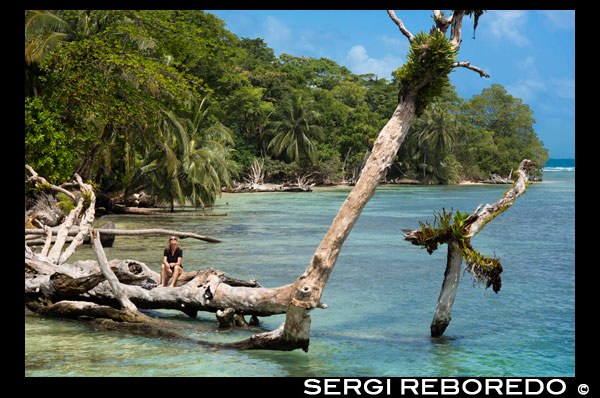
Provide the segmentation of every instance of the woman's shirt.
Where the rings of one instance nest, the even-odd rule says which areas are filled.
[[[172,248],[165,248],[164,250],[164,254],[167,258],[167,262],[170,263],[176,263],[178,258],[181,257],[182,259],[182,249],[178,246],[172,254],[171,249]]]

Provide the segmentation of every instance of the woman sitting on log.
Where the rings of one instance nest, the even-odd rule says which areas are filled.
[[[182,260],[182,250],[178,243],[177,237],[171,236],[169,240],[169,245],[164,250],[164,254],[161,269],[161,283],[157,287],[166,287],[167,276],[171,278],[168,287],[174,287],[178,278],[183,272],[183,268],[181,264]]]

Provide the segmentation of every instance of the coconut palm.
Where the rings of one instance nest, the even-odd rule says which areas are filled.
[[[49,11],[33,10],[25,10],[25,61],[27,64],[40,63],[57,44],[69,37],[67,31],[68,25],[64,20],[57,15]]]
[[[276,118],[280,119],[270,123],[269,130],[275,134],[268,146],[268,150],[271,150],[274,155],[279,156],[284,150],[288,159],[292,161],[299,161],[303,154],[307,156],[314,165],[318,162],[316,146],[313,142],[314,138],[323,138],[323,132],[321,127],[317,123],[319,116],[318,112],[308,109],[305,99],[302,96],[298,95],[290,98],[283,103],[279,113]]]
[[[422,166],[424,180],[426,177],[426,169],[436,174],[440,166],[444,166],[441,163],[452,148],[454,141],[454,130],[455,122],[453,117],[443,107],[435,106],[425,110],[422,117],[424,126],[420,133],[417,135],[416,139],[423,155],[423,161]],[[427,162],[428,154],[430,160]]]
[[[174,201],[178,202],[183,206],[188,200],[193,206],[203,208],[213,204],[223,185],[228,186],[237,166],[229,159],[230,148],[226,145],[234,143],[227,128],[218,122],[204,129],[206,112],[202,110],[204,100],[195,107],[190,118],[177,117],[172,111],[162,111],[162,121],[157,127],[157,133],[153,146],[147,146],[144,160],[132,182],[131,186],[145,185],[146,191],[160,201],[169,203],[172,212],[174,208]]]

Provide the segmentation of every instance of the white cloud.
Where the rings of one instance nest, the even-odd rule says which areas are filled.
[[[530,103],[536,100],[539,93],[546,90],[546,85],[543,79],[541,78],[535,65],[535,58],[532,56],[527,56],[524,60],[516,62],[517,68],[524,71],[522,75],[523,77],[516,82],[512,84],[507,85],[507,89],[510,94],[514,96],[522,99],[524,103]]]
[[[536,59],[532,56],[527,56],[524,60],[516,62],[517,69],[525,71],[516,82],[506,85],[507,91],[515,97],[522,99],[525,104],[534,105],[537,112],[541,112],[546,118],[549,115],[565,115],[572,116],[574,112],[575,84],[574,78],[566,77],[542,77],[536,67]]]
[[[522,61],[517,61],[517,66],[521,69],[531,69],[536,72],[534,64],[535,60],[533,56],[528,56]]]
[[[522,99],[524,103],[530,103],[534,102],[537,98],[540,91],[546,91],[546,86],[542,81],[535,79],[522,79],[513,84],[507,85],[507,91],[515,97]]]
[[[395,51],[400,51],[408,48],[407,42],[406,40],[402,40],[398,38],[385,35],[384,34],[381,38],[382,44],[383,42],[386,46]]]
[[[552,25],[553,26],[560,29],[571,29],[575,27],[575,10],[544,10],[539,12],[545,16]]]
[[[282,46],[292,38],[292,29],[286,24],[277,18],[272,16],[268,16],[263,23],[263,30],[262,34],[264,38],[266,43],[271,47],[275,47]]]
[[[552,78],[550,81],[552,88],[556,95],[562,98],[571,99],[575,99],[575,80],[570,78]]]
[[[361,45],[355,45],[347,52],[346,59],[350,70],[356,74],[363,74],[372,73],[377,74],[379,78],[391,79],[391,72],[395,70],[404,63],[401,57],[388,54],[382,58],[379,59],[370,57],[365,48]]]
[[[335,43],[339,38],[340,34],[336,29],[320,28],[314,28],[311,26],[291,25],[274,16],[267,16],[260,21],[261,28],[258,36],[263,38],[269,47],[273,48],[276,54],[287,53],[294,56],[319,57],[323,57],[334,58],[327,50],[328,46],[324,46],[322,42]]]
[[[490,11],[486,21],[493,36],[500,39],[506,39],[521,47],[531,44],[529,40],[522,32],[524,29],[527,18],[527,12],[520,10],[508,11],[510,10],[499,10],[497,11]]]

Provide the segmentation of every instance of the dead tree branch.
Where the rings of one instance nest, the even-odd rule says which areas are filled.
[[[519,167],[516,171],[517,175],[512,187],[504,193],[498,201],[491,205],[486,204],[471,225],[468,232],[468,237],[471,238],[477,234],[485,225],[499,214],[503,212],[507,209],[512,206],[515,200],[526,192],[528,184],[528,173],[535,165],[532,161],[525,159],[520,163]]]
[[[119,301],[122,308],[126,309],[133,312],[137,312],[137,308],[129,299],[123,291],[117,278],[110,268],[103,249],[100,242],[100,234],[92,228],[90,231],[90,236],[93,248],[98,260],[99,265],[103,275],[108,280],[114,294]]]
[[[475,71],[480,74],[481,77],[491,78],[489,74],[488,74],[480,68],[472,65],[467,61],[463,61],[461,62],[457,62],[452,65],[454,67],[462,67]]]
[[[412,43],[414,39],[414,37],[411,32],[407,30],[401,20],[396,16],[394,11],[392,10],[387,10],[388,15],[389,15],[393,22],[397,25],[404,36]]]
[[[38,182],[58,192],[61,192],[65,194],[75,201],[76,201],[76,199],[74,195],[69,191],[61,187],[48,183],[48,182],[45,178],[41,177],[35,172],[33,168],[32,169],[29,165],[25,165],[25,168],[33,175],[27,179],[30,181]]]

